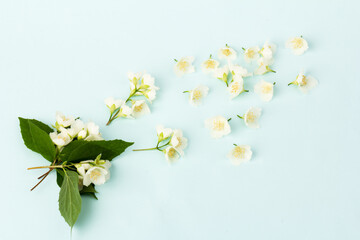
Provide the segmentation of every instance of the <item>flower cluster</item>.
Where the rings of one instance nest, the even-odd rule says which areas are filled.
[[[173,130],[173,129],[168,128],[164,128],[161,124],[156,127],[157,136],[158,138],[156,146],[152,148],[140,149],[136,149],[132,151],[136,151],[158,150],[164,153],[166,160],[170,163],[177,161],[180,157],[184,155],[184,150],[187,146],[187,142],[188,142],[187,138],[184,137],[182,131],[178,129]]]
[[[20,122],[21,133],[25,144],[29,149],[42,155],[52,165],[28,168],[28,170],[37,169],[49,169],[39,177],[39,181],[31,190],[35,189],[54,170],[56,170],[56,182],[60,188],[59,197],[59,209],[61,214],[70,227],[73,227],[81,211],[81,195],[89,195],[97,199],[95,186],[105,183],[110,177],[110,172],[111,160],[121,154],[125,149],[133,144],[119,139],[107,141],[102,138],[99,132],[99,126],[92,122],[84,123],[79,118],[75,118],[71,116],[67,117],[58,111],[56,114],[56,122],[53,127],[55,130],[49,126],[35,119],[29,119],[19,118]]]
[[[59,148],[61,148],[67,145],[74,140],[84,140],[88,141],[99,140],[103,140],[99,131],[99,126],[92,122],[85,123],[79,119],[75,119],[74,117],[70,116],[67,117],[60,112],[56,112],[56,122],[54,126],[56,130],[49,134],[51,139],[55,145]]]
[[[95,160],[90,160],[82,161],[79,163],[75,165],[76,169],[79,174],[79,189],[82,190],[84,185],[85,186],[87,187],[91,184],[97,185],[101,185],[105,183],[110,177],[110,173],[109,169],[111,166],[111,164],[109,160],[101,160],[101,154],[99,154]]]
[[[107,125],[108,125],[114,120],[118,118],[137,118],[150,113],[150,110],[147,101],[150,103],[156,98],[156,91],[160,89],[155,85],[155,80],[150,74],[136,73],[128,72],[128,78],[130,82],[130,92],[129,97],[125,100],[119,99],[115,99],[112,97],[105,99],[105,103],[108,108],[110,112],[110,116]],[[141,97],[144,99],[139,99]]]

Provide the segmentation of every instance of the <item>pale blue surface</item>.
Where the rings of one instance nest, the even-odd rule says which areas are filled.
[[[134,148],[151,147],[156,140],[155,127],[159,122],[169,127],[183,129],[189,140],[186,156],[173,166],[169,166],[160,152],[133,153],[131,149],[113,162],[112,179],[99,189],[98,202],[89,198],[84,199],[82,212],[73,232],[73,239],[173,240],[196,239],[218,240],[261,239],[287,240],[322,239],[360,239],[360,163],[358,155],[360,130],[359,27],[358,1],[207,1],[95,1],[13,0],[0,2],[0,74],[1,88],[0,101],[2,113],[0,142],[2,167],[1,173],[0,228],[1,239],[63,240],[69,238],[69,228],[59,214],[57,200],[59,191],[53,174],[33,192],[29,191],[43,171],[26,171],[27,167],[48,164],[40,156],[30,151],[23,145],[18,126],[17,116],[36,118],[49,124],[54,122],[56,110],[98,122],[105,139],[121,138],[136,142]],[[226,43],[237,49],[262,44],[266,39],[278,45],[274,68],[278,73],[264,76],[264,80],[277,81],[273,102],[263,104],[253,92],[230,101],[223,85],[200,72],[200,63]],[[161,89],[151,108],[152,114],[137,120],[116,121],[109,127],[104,126],[108,113],[103,101],[107,96],[126,97],[129,91],[126,75],[128,70],[137,71],[145,70],[156,77],[156,83]],[[204,119],[220,114],[228,117],[242,113],[250,106],[262,106],[261,130],[249,130],[238,120],[231,121],[232,134],[219,140],[212,140],[203,125]],[[226,156],[233,143],[250,144],[254,151],[252,162],[238,167],[232,166]],[[309,95],[303,95],[294,87],[286,87],[302,68],[321,82]],[[208,85],[211,91],[202,108],[191,107],[182,91],[190,89],[201,83]],[[173,59],[187,55],[195,56],[196,73],[178,79],[173,72]],[[302,35],[308,40],[310,48],[303,56],[295,56],[283,46],[288,37]],[[246,86],[250,89],[259,78],[247,80]]]

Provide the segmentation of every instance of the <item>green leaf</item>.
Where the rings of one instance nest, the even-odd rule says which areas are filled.
[[[78,181],[79,181],[77,172],[72,171],[64,171],[64,177],[63,182],[60,190],[59,197],[59,209],[61,214],[70,227],[73,227],[80,213],[81,209],[81,198],[78,187]]]
[[[88,141],[81,140],[77,141],[74,141],[69,144],[65,146],[60,155],[60,159],[64,162],[65,161],[74,163],[79,162],[85,160],[92,160],[96,158],[100,154],[102,154],[102,159],[111,160],[121,154],[125,149],[133,144],[132,142],[126,142],[122,140],[115,140],[107,141],[103,140],[99,141]]]
[[[96,192],[94,184],[92,184],[88,186],[83,186],[83,188],[80,192],[81,195],[87,195],[91,196],[97,200],[98,200],[98,199],[95,193],[97,193],[97,190]]]
[[[26,119],[19,117],[21,131],[22,137],[26,146],[31,150],[40,154],[46,159],[51,162],[54,160],[56,153],[56,149],[49,135],[49,133],[53,131],[50,127],[43,123],[34,119]]]
[[[63,182],[64,174],[64,170],[62,169],[57,168],[56,170],[57,178],[56,180],[59,187],[61,188]]]

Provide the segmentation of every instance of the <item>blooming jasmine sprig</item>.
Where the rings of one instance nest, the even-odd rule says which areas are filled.
[[[305,76],[302,70],[297,76],[295,81],[289,83],[288,86],[293,85],[294,85],[298,86],[301,92],[306,93],[318,85],[318,82],[314,77],[310,76]]]
[[[106,125],[108,125],[114,120],[118,118],[137,118],[146,114],[150,113],[149,107],[146,101],[150,103],[156,98],[156,91],[160,89],[155,85],[155,81],[153,77],[149,74],[135,73],[129,72],[128,76],[130,83],[130,93],[128,97],[125,101],[111,97],[108,98],[104,101],[110,112],[110,116],[108,121]],[[140,97],[146,98],[141,100],[136,100]]]
[[[234,145],[233,149],[229,152],[228,157],[233,165],[239,165],[242,163],[243,163],[247,162],[251,160],[252,154],[251,147],[248,145],[242,145],[232,144]]]
[[[156,146],[151,148],[139,149],[135,149],[132,151],[142,151],[157,150],[163,152],[167,161],[170,163],[177,161],[180,157],[184,155],[184,150],[187,146],[187,142],[188,142],[187,138],[183,137],[183,135],[182,131],[177,129],[173,130],[169,128],[165,128],[161,125],[158,125],[156,128],[158,140]]]
[[[260,127],[258,121],[259,117],[260,118],[262,110],[261,109],[261,108],[256,107],[252,107],[247,110],[247,112],[242,116],[238,115],[236,116],[244,121],[247,127],[256,129]]]
[[[41,180],[30,190],[34,190],[40,183],[44,181],[53,170],[56,170],[57,177],[56,182],[60,188],[59,199],[59,209],[61,214],[70,227],[73,227],[81,211],[81,195],[89,195],[97,199],[96,194],[95,186],[103,184],[110,178],[110,161],[114,158],[119,155],[128,147],[133,144],[120,140],[107,141],[102,138],[99,130],[99,126],[92,122],[84,123],[79,118],[75,118],[71,116],[67,117],[58,111],[56,117],[56,122],[53,129],[49,126],[41,122],[34,119],[29,119],[19,118],[20,122],[21,133],[25,144],[29,149],[42,155],[51,164],[47,166],[32,167],[27,170],[40,169],[49,169],[37,179]]]
[[[289,39],[286,43],[286,47],[291,49],[294,55],[301,55],[308,49],[308,45],[307,41],[302,37],[304,36],[299,36],[301,37],[294,37]]]
[[[195,88],[195,89],[187,91],[182,92],[185,93],[189,93],[189,103],[194,106],[198,106],[202,103],[202,99],[206,97],[208,93],[209,89],[208,87],[203,85],[200,85]]]
[[[186,56],[188,57],[183,57],[179,59],[180,60],[174,59],[174,60],[176,63],[174,67],[174,71],[176,75],[180,77],[184,75],[185,74],[189,73],[193,73],[195,70],[194,66],[192,64],[194,60],[194,57],[190,56]]]

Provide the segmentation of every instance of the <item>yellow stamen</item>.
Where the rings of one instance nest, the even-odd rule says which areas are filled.
[[[245,157],[245,148],[239,147],[241,146],[236,146],[233,150],[233,155],[235,158],[239,158],[241,159]]]
[[[186,70],[189,66],[190,64],[186,61],[182,60],[180,61],[179,61],[177,65],[178,65],[179,70],[183,71],[187,71]]]

